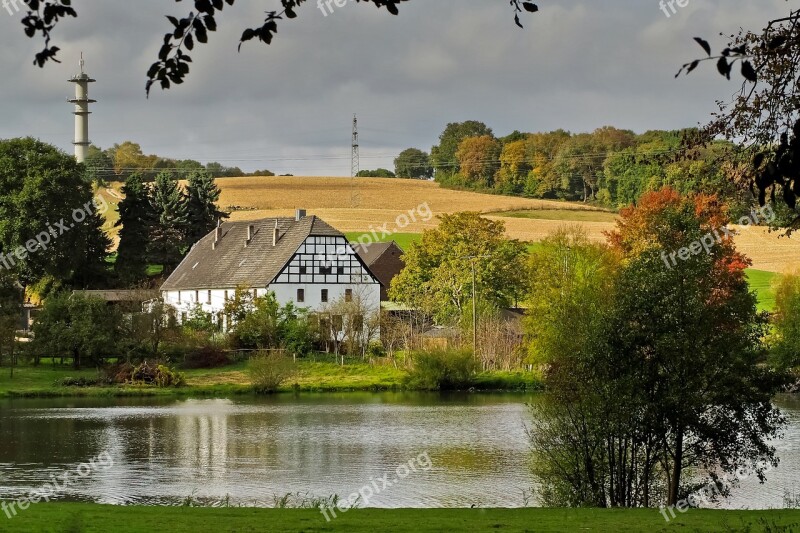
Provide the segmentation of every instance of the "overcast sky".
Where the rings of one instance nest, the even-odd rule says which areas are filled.
[[[577,133],[608,125],[640,131],[690,127],[707,119],[717,99],[730,97],[737,85],[716,75],[712,64],[687,78],[672,78],[682,63],[703,54],[691,37],[704,35],[717,48],[724,43],[718,33],[761,28],[769,18],[786,15],[795,2],[780,0],[691,0],[668,18],[659,8],[659,0],[540,0],[541,13],[523,17],[525,29],[516,28],[508,0],[415,0],[401,6],[398,18],[369,5],[350,2],[325,17],[312,0],[298,11],[298,19],[283,22],[272,46],[251,41],[237,54],[238,37],[247,25],[256,25],[278,0],[239,0],[218,17],[219,31],[193,52],[194,67],[186,83],[164,92],[156,88],[148,101],[144,94],[145,72],[155,58],[164,34],[171,26],[163,15],[185,16],[192,3],[166,0],[72,0],[80,17],[60,22],[54,38],[63,62],[39,69],[31,63],[42,42],[24,37],[20,14],[0,10],[1,64],[0,138],[32,135],[72,152],[73,118],[66,100],[73,88],[65,81],[76,72],[80,50],[85,54],[88,73],[98,80],[89,94],[99,101],[93,108],[89,138],[103,149],[128,139],[140,143],[146,154],[220,162],[246,170],[263,169],[298,175],[350,175],[350,133],[353,112],[359,114],[362,168],[390,167],[398,151],[411,146],[429,150],[447,123],[471,119],[484,121],[500,136],[515,130],[542,131],[563,128]]]

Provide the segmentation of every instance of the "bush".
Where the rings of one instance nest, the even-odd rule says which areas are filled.
[[[247,369],[252,381],[254,389],[257,393],[262,394],[275,392],[281,384],[294,375],[296,371],[296,367],[293,361],[281,352],[261,352],[249,360]]]
[[[91,378],[81,377],[77,378],[73,377],[67,377],[58,381],[57,384],[63,387],[87,387],[100,385],[104,385],[104,380],[100,378]]]
[[[186,369],[216,368],[228,365],[231,361],[227,354],[221,348],[211,345],[207,345],[191,351],[185,356],[182,367]]]
[[[473,353],[465,350],[457,351],[442,351],[418,352],[412,355],[413,367],[407,379],[407,387],[428,390],[460,390],[469,388],[472,384],[477,371],[478,365]]]
[[[146,361],[137,366],[134,366],[128,363],[124,363],[110,367],[106,370],[106,374],[110,382],[118,384],[149,385],[154,385],[161,388],[172,387],[180,387],[185,385],[185,379],[184,375],[175,371],[164,365],[150,365]]]

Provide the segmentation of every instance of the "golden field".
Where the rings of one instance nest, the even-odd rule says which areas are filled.
[[[418,233],[437,225],[436,217],[425,222],[420,215],[429,212],[435,215],[465,211],[486,212],[488,218],[504,221],[510,237],[528,241],[538,241],[563,224],[577,224],[585,228],[592,239],[604,240],[603,232],[613,229],[614,225],[607,213],[578,203],[529,199],[442,189],[437,183],[413,180],[367,178],[295,177],[223,178],[217,181],[222,191],[220,205],[223,210],[232,211],[231,220],[244,220],[278,216],[294,216],[294,209],[303,208],[344,232],[367,232],[388,222],[388,229],[395,228],[398,216],[417,210],[416,220],[397,232]],[[780,272],[800,266],[800,238],[787,239],[761,228],[737,228],[739,234],[736,238],[738,248],[753,260],[753,269]],[[499,216],[500,212],[518,212],[528,210],[542,211],[534,219]],[[569,221],[570,211],[581,211],[581,221]],[[110,188],[117,192],[120,184],[114,184]],[[592,220],[592,211],[596,213],[598,220]]]

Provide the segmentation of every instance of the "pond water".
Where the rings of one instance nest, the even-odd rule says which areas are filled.
[[[282,395],[257,399],[64,399],[0,401],[0,499],[14,499],[53,482],[60,486],[53,499],[120,504],[179,504],[189,496],[208,503],[229,499],[231,504],[273,506],[276,498],[288,493],[324,497],[336,494],[345,497],[360,490],[369,497],[364,507],[514,507],[536,503],[529,498],[533,484],[528,469],[529,451],[525,428],[532,416],[526,405],[534,397],[519,394],[348,393],[316,395]],[[724,505],[735,508],[781,507],[785,491],[800,492],[800,399],[782,398],[777,402],[790,418],[791,425],[780,445],[782,464],[771,473],[766,485],[746,481]]]

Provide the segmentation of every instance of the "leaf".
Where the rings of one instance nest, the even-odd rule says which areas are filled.
[[[711,48],[709,43],[705,40],[701,38],[697,37],[693,38],[704,50],[707,54],[707,55],[711,56]]]
[[[539,6],[531,2],[527,2],[523,2],[523,7],[527,12],[534,13],[539,11]]]
[[[743,77],[749,81],[754,83],[758,81],[758,76],[750,61],[743,61],[741,69]]]
[[[769,41],[768,46],[768,50],[774,50],[784,45],[787,41],[787,37],[783,35],[775,37]]]
[[[721,57],[717,63],[717,68],[720,74],[727,77],[727,79],[730,79],[731,66],[725,57]]]
[[[688,66],[686,72],[687,74],[693,71],[698,66],[700,62],[699,60],[695,60]]]

